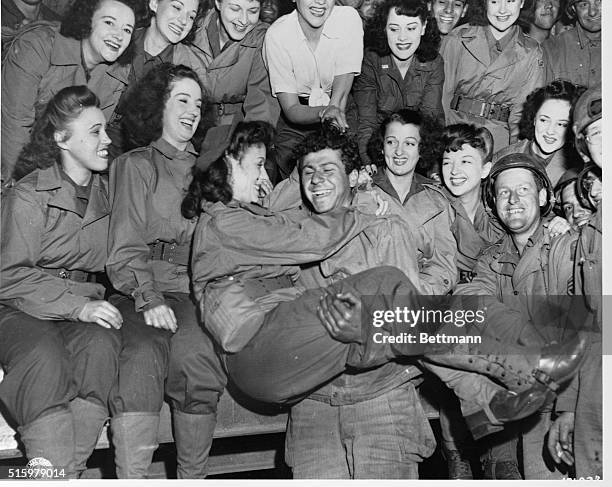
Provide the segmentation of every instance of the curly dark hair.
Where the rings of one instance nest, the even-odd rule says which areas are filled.
[[[489,24],[487,16],[487,0],[468,0],[468,4],[469,6],[466,17],[466,23],[472,25],[476,25],[485,26]]]
[[[537,0],[525,0],[524,6],[521,10],[517,23],[521,28],[525,34],[528,34],[530,29],[530,25],[534,22],[535,18],[535,9],[537,4]],[[564,15],[566,9],[565,0],[560,0],[560,5],[558,21],[562,19]]]
[[[198,6],[195,19],[194,19],[192,27],[186,37],[180,42],[186,44],[190,43],[194,40],[196,31],[201,21],[209,10],[211,8],[208,0],[199,0]],[[143,19],[142,26],[147,28],[151,25],[151,21],[155,14],[149,7],[147,13]],[[173,1],[171,0],[157,0],[160,1]]]
[[[97,96],[86,86],[70,86],[59,91],[48,103],[40,117],[36,120],[31,131],[30,140],[20,153],[12,177],[17,181],[36,169],[46,169],[57,163],[61,163],[61,152],[55,140],[55,133],[61,131],[67,131],[69,124],[79,117],[85,108],[101,106]],[[70,136],[69,130],[66,135]]]
[[[432,16],[425,0],[385,0],[384,2],[376,6],[375,12],[372,18],[366,25],[364,40],[365,46],[375,52],[380,56],[385,56],[391,53],[386,34],[386,25],[390,10],[393,8],[397,14],[412,17],[419,17],[424,24],[427,21],[425,32],[415,53],[416,58],[421,62],[433,61],[438,55],[440,43],[440,33],[435,20]]]
[[[381,124],[378,130],[369,141],[367,151],[370,158],[378,167],[382,169],[386,168],[386,164],[383,151],[385,133],[388,125],[393,122],[398,122],[403,125],[408,124],[412,124],[418,127],[421,139],[419,143],[419,160],[416,167],[416,171],[423,175],[427,175],[432,167],[436,167],[436,162],[440,156],[440,133],[442,128],[439,122],[433,117],[428,114],[416,110],[408,109],[401,109],[389,115]]]
[[[86,39],[90,36],[92,28],[92,20],[94,14],[105,0],[75,0],[64,16],[61,23],[60,32],[61,35],[78,40]],[[145,0],[116,0],[132,9],[135,16],[135,22],[134,29],[140,27],[146,12],[146,4]],[[121,65],[129,64],[133,56],[133,49],[131,41],[128,46],[118,59],[117,62]]]
[[[169,63],[162,63],[148,71],[130,92],[126,98],[124,107],[125,113],[121,120],[122,128],[128,149],[145,146],[161,137],[163,130],[163,113],[174,82],[185,78],[194,80],[202,90],[202,107],[206,106],[205,91],[197,74],[194,70],[184,65],[176,65]],[[204,117],[202,116],[193,139],[199,138],[204,128]]]
[[[566,100],[571,106],[568,127],[569,132],[573,124],[573,109],[578,99],[587,88],[580,85],[576,85],[568,81],[559,79],[553,81],[546,86],[536,89],[528,95],[523,105],[523,109],[519,126],[519,138],[533,141],[535,136],[535,130],[534,123],[537,112],[546,100]],[[568,135],[566,143],[572,144],[573,137]]]
[[[227,203],[232,200],[233,195],[230,182],[231,172],[226,159],[228,155],[240,161],[244,153],[250,147],[264,145],[268,154],[274,135],[274,129],[270,123],[262,121],[254,121],[246,122],[242,121],[237,124],[224,154],[213,162],[205,170],[195,166],[193,170],[193,178],[186,195],[181,204],[181,211],[184,217],[190,219],[196,217],[200,214],[202,201]]]
[[[301,172],[301,166],[305,157],[310,154],[316,152],[326,149],[341,150],[341,159],[344,165],[346,174],[350,174],[355,169],[360,169],[362,165],[357,142],[352,136],[345,132],[343,132],[329,121],[325,121],[317,132],[304,138],[295,148],[292,154],[292,157]]]

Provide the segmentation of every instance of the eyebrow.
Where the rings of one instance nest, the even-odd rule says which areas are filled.
[[[115,17],[111,15],[105,15],[101,17],[102,21],[104,19],[111,19],[115,21],[117,21],[116,17]],[[129,23],[124,24],[133,28],[133,24]]]
[[[104,124],[101,123],[96,123],[92,125],[89,130],[91,130],[95,128],[100,127]]]
[[[186,92],[181,92],[177,93],[173,96],[187,96],[191,98],[192,96],[192,95]],[[202,101],[202,98],[200,97],[195,99],[197,100],[195,101]]]

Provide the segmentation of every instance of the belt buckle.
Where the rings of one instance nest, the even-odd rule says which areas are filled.
[[[58,272],[58,277],[62,278],[63,279],[70,279],[70,272],[64,269],[63,269]]]
[[[480,116],[489,120],[490,116],[493,104],[488,102],[481,102],[480,115]]]
[[[224,115],[225,113],[225,104],[223,103],[218,103],[217,106],[217,114],[219,117]]]

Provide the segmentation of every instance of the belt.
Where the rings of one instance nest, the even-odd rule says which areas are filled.
[[[301,105],[308,106],[309,104],[309,97],[307,96],[298,96],[298,100]]]
[[[85,272],[87,271],[73,270],[71,271],[63,268],[59,268],[53,269],[40,267],[44,272],[53,276],[58,277],[62,279],[66,279],[77,282],[95,282],[95,273]]]
[[[166,243],[158,240],[148,246],[150,250],[149,257],[150,260],[160,260],[175,264],[188,266],[190,261],[190,244],[185,244],[179,245],[174,242]]]
[[[257,298],[271,293],[271,292],[279,289],[290,288],[294,286],[290,277],[286,275],[277,277],[267,278],[246,279],[239,281],[243,284],[245,292],[251,299]]]
[[[507,122],[511,111],[512,105],[489,102],[482,100],[470,98],[460,95],[455,94],[449,107],[454,110],[463,112],[478,116],[486,119]]]
[[[238,102],[234,103],[216,103],[217,115],[219,118],[225,115],[229,115],[241,112],[243,107],[243,102]]]

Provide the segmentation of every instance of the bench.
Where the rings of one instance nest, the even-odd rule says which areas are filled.
[[[258,404],[234,391],[226,391],[221,397],[218,407],[218,415],[211,456],[209,460],[209,475],[277,468],[283,459],[283,451],[279,451],[278,442],[266,441],[265,436],[254,447],[252,442],[244,441],[246,437],[254,437],[255,435],[273,435],[286,432],[287,411],[274,406]],[[21,459],[23,454],[19,447],[15,430],[9,425],[4,417],[0,413],[0,460]],[[173,443],[169,406],[165,402],[162,409],[158,439],[160,444]],[[108,421],[98,440],[96,449],[109,449]],[[229,438],[235,444],[227,451],[215,454],[215,444]],[[0,368],[0,382],[3,374]]]

